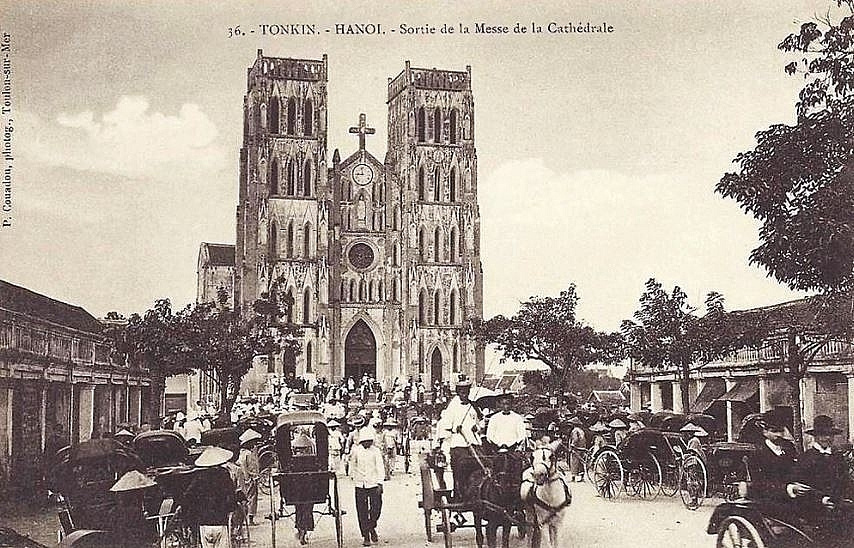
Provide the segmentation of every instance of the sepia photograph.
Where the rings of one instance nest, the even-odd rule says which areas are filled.
[[[169,548],[518,547],[848,547],[854,542],[854,0],[612,1],[209,2],[116,0],[0,2],[0,546]]]

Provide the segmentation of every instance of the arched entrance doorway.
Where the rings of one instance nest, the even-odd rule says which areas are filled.
[[[437,346],[433,352],[431,358],[431,382],[443,382],[443,361],[441,352]]]
[[[376,377],[376,358],[377,350],[375,337],[369,326],[363,320],[359,320],[350,330],[345,340],[345,363],[344,374],[346,378],[352,376],[358,381],[364,373]]]

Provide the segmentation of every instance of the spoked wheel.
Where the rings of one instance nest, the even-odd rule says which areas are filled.
[[[729,516],[723,520],[718,529],[718,533],[716,545],[717,548],[767,548],[765,543],[756,527],[748,520],[740,516]]]
[[[270,484],[269,479],[272,469],[268,467],[261,470],[259,474],[258,481],[258,490],[265,495],[270,495]]]
[[[607,449],[602,451],[597,455],[593,465],[593,479],[596,490],[599,496],[607,500],[613,500],[619,497],[622,489],[625,476],[624,468],[617,454],[613,450]]]
[[[667,496],[674,496],[679,490],[680,466],[676,461],[662,466],[662,480],[661,493]]]
[[[632,463],[632,467],[628,474],[628,478],[626,482],[626,493],[647,500],[652,500],[661,492],[662,478],[662,473],[660,464],[657,458],[653,454],[648,452],[640,457]]]
[[[706,467],[702,460],[697,455],[688,455],[683,461],[680,468],[679,481],[679,486],[680,496],[685,507],[692,510],[696,510],[700,506],[707,495],[708,487],[708,476]]]

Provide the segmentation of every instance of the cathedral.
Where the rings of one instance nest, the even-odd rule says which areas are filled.
[[[302,351],[255,363],[247,381],[258,386],[269,373],[312,375],[334,381],[367,373],[381,381],[418,375],[426,382],[449,380],[458,373],[482,377],[484,359],[482,346],[465,332],[470,321],[482,317],[482,279],[473,99],[470,66],[463,71],[413,68],[408,61],[400,74],[388,80],[388,140],[386,154],[370,152],[370,122],[361,114],[350,131],[354,149],[343,154],[336,149],[330,156],[327,146],[327,58],[316,60],[267,57],[260,51],[248,72],[240,162],[233,291],[235,304],[246,311],[262,293],[272,290],[289,296],[293,304],[286,320],[302,327]],[[213,244],[202,244],[199,265],[200,289],[206,286],[208,273],[223,267],[204,264]]]

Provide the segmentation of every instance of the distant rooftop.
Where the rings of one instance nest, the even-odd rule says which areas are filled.
[[[19,286],[0,280],[0,307],[15,312],[81,331],[97,334],[102,332],[103,326],[95,317],[81,307],[62,302]]]
[[[211,266],[235,266],[235,246],[228,244],[204,243],[202,245],[207,251],[208,260],[207,264]]]

